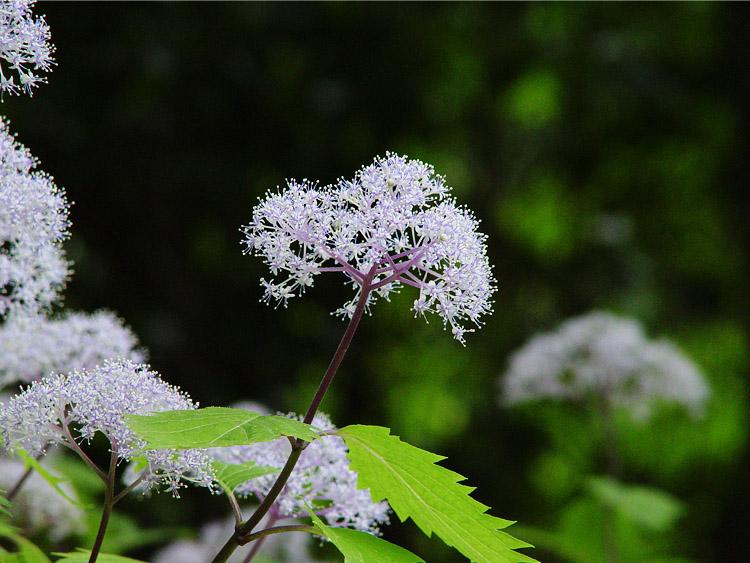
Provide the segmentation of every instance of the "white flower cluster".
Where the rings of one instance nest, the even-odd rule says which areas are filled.
[[[169,545],[156,553],[153,559],[153,563],[204,563],[211,560],[221,548],[234,530],[234,519],[229,519],[223,522],[212,522],[202,527],[199,538],[192,540],[179,540]],[[316,559],[310,554],[309,547],[311,542],[309,534],[296,532],[267,536],[259,553],[259,558],[266,562],[274,561],[280,563],[316,563]],[[236,550],[228,560],[228,563],[244,563],[248,550],[255,544],[249,544],[244,550]],[[273,526],[288,525],[298,523],[293,520],[275,520]],[[269,517],[267,514],[257,527],[258,531],[269,525]],[[248,511],[249,516],[253,511]]]
[[[320,187],[315,183],[289,181],[285,190],[268,193],[254,208],[252,221],[244,227],[246,251],[264,258],[276,280],[261,280],[265,293],[265,300],[283,303],[313,285],[315,275],[326,272],[342,272],[357,290],[357,295],[336,312],[344,316],[351,316],[360,291],[368,291],[368,304],[407,284],[420,290],[412,308],[417,315],[438,314],[461,343],[468,325],[480,326],[482,317],[491,311],[496,284],[486,253],[486,236],[478,232],[478,221],[468,209],[457,205],[444,181],[429,164],[390,153],[358,171],[352,180],[340,180],[333,186]]]
[[[138,458],[147,473],[146,483],[150,486],[160,485],[175,493],[185,480],[208,487],[213,482],[209,456],[203,451],[195,450],[174,451],[168,450],[145,450],[146,445],[126,424],[124,415],[197,408],[187,395],[165,382],[146,365],[125,360],[109,361],[90,370],[78,370],[66,375],[50,375],[32,383],[26,390],[10,399],[8,405],[0,404],[0,431],[9,448],[20,447],[34,455],[45,452],[48,445],[56,443],[69,446],[71,438],[81,441],[90,441],[97,432],[101,432],[110,442],[112,452],[121,460],[128,461]],[[68,428],[72,428],[72,434],[68,435]]]
[[[569,320],[551,333],[537,335],[511,357],[509,368],[502,382],[505,402],[513,404],[540,398],[565,399],[580,399],[590,396],[600,397],[629,409],[635,417],[644,418],[649,416],[654,402],[661,400],[682,404],[695,414],[700,413],[709,395],[709,389],[702,375],[693,363],[669,342],[648,340],[638,322],[602,312],[594,312]]]
[[[326,436],[313,442],[306,447],[287,483],[269,514],[279,518],[307,517],[307,507],[312,506],[317,514],[326,519],[330,526],[349,527],[372,533],[378,533],[379,526],[388,523],[389,505],[385,502],[373,503],[369,490],[357,489],[357,474],[350,469],[347,454],[348,450],[343,440],[336,436]],[[286,462],[291,451],[289,442],[286,437],[272,442],[213,449],[209,452],[221,462],[238,464],[252,461],[261,466],[282,468]],[[238,486],[235,492],[239,497],[253,496],[262,500],[276,480],[276,473],[254,479]],[[336,429],[326,414],[319,413],[314,419],[312,425],[322,431],[329,432]]]
[[[0,316],[5,315],[13,306],[33,311],[44,308],[55,301],[69,274],[69,267],[62,250],[62,242],[68,235],[68,205],[64,192],[56,187],[51,178],[42,172],[34,170],[38,164],[26,148],[19,144],[9,131],[7,122],[0,119]]]
[[[35,533],[45,532],[53,542],[58,542],[72,535],[85,533],[85,515],[83,511],[64,498],[42,477],[35,471],[29,478],[24,487],[19,490],[13,501],[12,510],[15,521],[28,531]],[[7,490],[14,486],[25,472],[26,469],[22,461],[12,459],[0,458],[0,489]],[[59,487],[71,498],[75,498],[75,493],[67,483],[60,483]]]
[[[0,387],[19,381],[28,383],[50,373],[67,373],[71,371],[92,368],[107,359],[124,358],[137,362],[144,361],[144,354],[131,330],[115,315],[108,311],[99,311],[93,314],[73,313],[57,319],[50,319],[36,314],[28,315],[22,314],[11,316],[0,328]]]
[[[31,12],[36,0],[2,0],[0,8],[0,93],[18,94],[23,91],[32,96],[34,87],[47,80],[39,74],[49,71],[54,63],[53,54],[54,48],[50,43],[50,32],[49,27],[43,17],[34,17]]]

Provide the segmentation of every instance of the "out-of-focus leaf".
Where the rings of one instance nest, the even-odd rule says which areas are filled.
[[[530,128],[537,128],[545,125],[558,116],[560,110],[561,84],[555,73],[547,69],[535,69],[527,72],[517,79],[505,95],[505,109],[512,119]]]
[[[0,515],[10,516],[9,510],[11,505],[10,501],[5,497],[5,491],[0,490]]]
[[[636,524],[655,531],[666,531],[672,527],[685,510],[682,503],[664,491],[643,486],[631,486],[622,484],[613,479],[605,477],[593,477],[588,480],[587,486],[593,497],[616,511]]]
[[[38,460],[21,449],[17,449],[16,453],[22,460],[27,468],[31,468],[36,472],[62,497],[67,501],[75,506],[86,510],[88,507],[64,491],[60,484],[67,482],[67,479],[56,475],[40,464]]]
[[[14,527],[0,523],[0,537],[10,541],[15,545],[16,551],[12,552],[3,551],[0,547],[0,563],[50,563],[50,561],[46,556],[34,543],[20,535]]]
[[[187,531],[180,528],[169,527],[155,528],[143,528],[130,517],[119,512],[115,512],[111,514],[107,533],[101,550],[114,554],[119,554],[171,540],[177,537],[185,536]],[[91,510],[87,515],[87,531],[85,536],[84,545],[92,545],[96,536],[101,515]]]
[[[61,563],[88,563],[91,553],[89,550],[78,549],[74,552],[68,553],[54,553],[53,555],[60,557],[56,562]],[[142,561],[122,556],[104,553],[100,553],[97,557],[97,563],[146,563]]]

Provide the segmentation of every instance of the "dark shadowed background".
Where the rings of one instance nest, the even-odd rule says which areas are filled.
[[[337,277],[324,278],[304,297],[277,311],[259,302],[262,261],[241,255],[240,231],[259,195],[292,177],[332,182],[391,149],[432,163],[482,220],[500,288],[493,317],[463,348],[434,322],[411,318],[409,290],[390,304],[380,303],[365,321],[324,408],[339,426],[355,422],[386,425],[411,442],[449,456],[446,465],[469,477],[477,498],[523,525],[552,529],[581,490],[584,477],[603,470],[585,418],[575,407],[508,409],[498,405],[498,382],[510,353],[534,333],[597,307],[641,319],[652,335],[672,337],[702,368],[715,391],[705,419],[698,421],[670,412],[647,426],[626,429],[623,480],[667,490],[685,503],[685,514],[661,542],[665,552],[697,561],[745,561],[750,549],[747,437],[748,225],[748,11],[733,4],[242,4],[43,3],[35,10],[48,16],[59,65],[33,97],[6,98],[1,107],[19,136],[75,201],[69,253],[77,265],[64,305],[72,309],[112,308],[124,317],[150,351],[151,365],[205,405],[222,405],[246,398],[283,410],[303,411],[345,326],[330,314],[350,293]],[[227,513],[222,501],[195,490],[178,503],[167,496],[123,505],[144,526],[197,524]],[[386,535],[434,562],[461,561],[438,541],[425,540],[411,523],[390,528]],[[545,561],[568,561],[552,551],[535,551]]]

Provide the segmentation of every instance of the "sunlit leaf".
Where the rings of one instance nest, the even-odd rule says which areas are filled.
[[[424,560],[405,549],[368,533],[346,528],[331,527],[324,524],[315,514],[311,512],[313,524],[318,531],[335,545],[338,550],[344,555],[345,563],[424,563]]]
[[[375,426],[354,425],[343,428],[338,432],[348,446],[352,469],[358,473],[358,487],[369,489],[375,502],[386,498],[402,522],[410,517],[426,535],[431,536],[433,532],[447,544],[455,548],[470,560],[480,563],[505,563],[532,562],[536,560],[513,550],[531,546],[501,531],[513,522],[494,517],[486,513],[489,508],[469,496],[474,489],[460,483],[465,477],[436,464],[445,458],[410,445],[391,435],[389,429]]]
[[[223,447],[271,441],[283,436],[295,437],[309,442],[318,437],[311,427],[297,420],[275,415],[267,416],[241,409],[218,407],[209,407],[195,410],[180,410],[163,412],[146,415],[130,415],[126,417],[130,427],[146,441],[150,449],[181,449]]]
[[[211,463],[215,472],[214,476],[215,480],[223,489],[229,493],[233,493],[236,488],[241,484],[251,479],[274,473],[278,473],[281,469],[273,467],[259,466],[252,461],[240,464],[228,464],[216,460]]]

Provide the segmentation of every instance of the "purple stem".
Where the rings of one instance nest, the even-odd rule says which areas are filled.
[[[214,559],[212,563],[225,563],[235,550],[240,546],[252,541],[249,537],[264,516],[271,508],[286,484],[306,444],[303,440],[292,440],[292,450],[288,459],[268,493],[256,510],[246,522],[236,527],[235,531]],[[353,314],[331,361],[315,394],[303,420],[307,424],[311,423],[346,354],[365,311],[372,285],[371,283],[377,268],[375,263],[364,277],[359,298]]]

